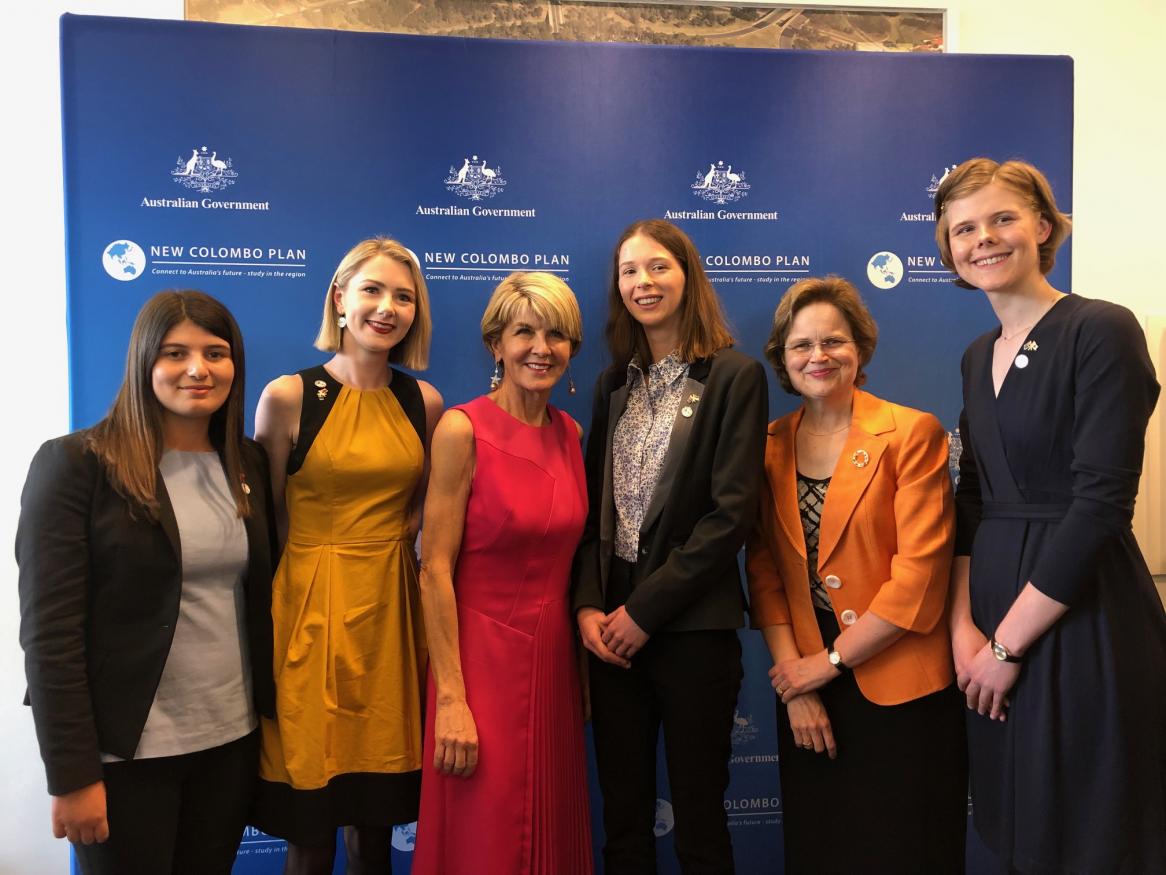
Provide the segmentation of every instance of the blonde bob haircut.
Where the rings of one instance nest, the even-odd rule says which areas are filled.
[[[481,320],[482,341],[492,356],[494,344],[500,340],[507,325],[528,312],[550,329],[561,332],[571,343],[571,358],[576,354],[582,344],[582,318],[576,297],[567,284],[555,275],[544,272],[514,272],[507,277],[494,289]]]
[[[352,247],[341,260],[328,287],[325,299],[321,324],[314,344],[317,349],[327,352],[337,352],[341,349],[342,329],[337,325],[338,315],[333,294],[336,289],[344,289],[366,262],[373,257],[380,255],[402,264],[409,271],[416,295],[414,321],[405,337],[389,351],[389,362],[415,370],[427,368],[432,330],[431,313],[427,287],[419,265],[411,252],[398,241],[383,236],[364,240]]]
[[[1039,247],[1039,264],[1042,274],[1046,275],[1054,268],[1056,251],[1071,232],[1072,224],[1070,216],[1060,211],[1047,178],[1034,165],[1018,160],[1008,160],[1002,164],[985,157],[976,157],[963,162],[946,175],[935,194],[936,240],[943,264],[955,274],[955,269],[949,241],[949,218],[945,209],[950,202],[966,197],[996,181],[1018,195],[1052,227],[1047,239]],[[958,276],[953,282],[963,288],[972,289],[977,288]]]
[[[787,393],[801,395],[793,386],[784,360],[786,341],[797,313],[807,306],[816,303],[827,303],[837,308],[847,322],[859,356],[859,363],[854,382],[855,387],[861,387],[866,381],[865,366],[872,360],[878,338],[878,327],[853,284],[840,276],[831,275],[821,278],[811,277],[798,281],[786,291],[776,309],[770,334],[765,347],[765,356],[772,366],[781,385]]]

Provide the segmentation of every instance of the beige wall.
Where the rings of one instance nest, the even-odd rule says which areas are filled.
[[[11,556],[19,491],[28,459],[41,441],[67,429],[67,397],[59,120],[57,16],[63,12],[181,19],[182,0],[78,0],[65,4],[46,0],[11,7],[1,30],[0,75],[5,136],[0,139],[0,165],[6,168],[3,226],[5,287],[10,301],[0,359],[5,399],[4,466],[0,466],[0,733],[5,742],[0,757],[0,875],[66,871],[66,848],[49,837],[47,799],[27,711],[18,704],[23,692],[22,662],[18,646],[15,568]],[[1120,302],[1141,315],[1166,312],[1157,263],[1144,260],[1166,248],[1160,215],[1166,202],[1166,177],[1160,165],[1166,126],[1166,8],[1160,0],[1121,0],[1076,11],[1062,0],[966,0],[951,6],[952,42],[960,52],[1066,54],[1076,59],[1075,212],[1074,257],[1075,291]],[[973,81],[940,112],[976,113],[979,96]],[[935,6],[906,0],[890,3],[854,2],[850,5]]]

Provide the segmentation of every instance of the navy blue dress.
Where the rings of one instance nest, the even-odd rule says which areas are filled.
[[[974,821],[979,834],[1007,866],[1024,873],[1166,873],[1166,613],[1130,528],[1144,448],[1144,433],[1159,392],[1142,331],[1130,312],[1116,305],[1072,295],[1062,299],[1031,329],[996,398],[991,375],[992,352],[999,328],[976,339],[964,355],[961,477],[957,492],[957,555],[971,555],[970,605],[977,628],[990,636],[1028,580],[1070,610],[1027,651],[1004,723],[968,712]]]

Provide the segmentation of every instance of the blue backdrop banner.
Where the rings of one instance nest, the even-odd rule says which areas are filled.
[[[66,16],[61,26],[72,422],[78,428],[101,418],[118,387],[132,318],[152,293],[170,287],[203,289],[228,303],[247,337],[249,412],[269,379],[323,360],[311,346],[331,272],[350,245],[374,233],[396,236],[416,253],[430,288],[435,328],[431,367],[425,375],[453,405],[485,392],[492,366],[478,333],[478,319],[495,284],[513,269],[552,270],[573,286],[583,307],[586,341],[574,365],[578,396],[559,390],[555,402],[586,424],[592,383],[606,360],[602,336],[612,245],[624,226],[641,217],[668,217],[692,234],[746,353],[760,358],[773,311],[784,289],[803,277],[837,272],[858,284],[881,329],[868,386],[882,397],[934,412],[954,432],[960,404],[959,359],[964,346],[993,323],[983,296],[953,287],[934,247],[931,195],[946,170],[969,156],[1023,157],[1047,171],[1064,209],[1071,209],[1072,63],[1069,58],[800,52],[455,39]],[[735,718],[731,785],[725,800],[740,872],[781,872],[781,807],[769,662],[758,634],[744,631],[746,676]],[[281,872],[283,843],[249,832],[240,851],[238,873]],[[675,873],[667,786],[662,781],[657,813],[662,871]],[[396,829],[394,871],[407,871],[415,829]],[[770,418],[795,406],[770,377]],[[1069,252],[1063,251],[1051,281],[1069,289]],[[600,802],[591,776],[597,851]]]

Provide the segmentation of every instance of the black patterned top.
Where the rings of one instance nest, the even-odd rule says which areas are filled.
[[[799,472],[797,478],[799,512],[804,534],[812,600],[815,608],[833,611],[828,591],[824,586],[817,573],[818,559],[819,532],[826,493],[831,479],[816,479],[805,476]]]

